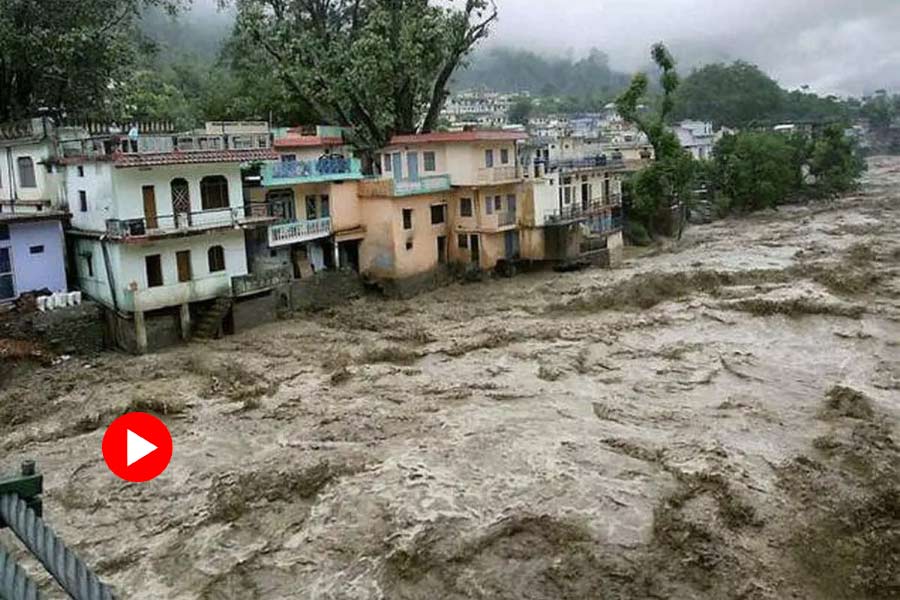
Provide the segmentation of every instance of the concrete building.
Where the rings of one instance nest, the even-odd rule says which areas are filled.
[[[81,291],[107,307],[110,330],[120,347],[139,352],[171,342],[179,333],[183,340],[196,333],[208,336],[223,328],[227,331],[235,280],[248,275],[245,230],[266,226],[273,219],[248,213],[245,208],[241,167],[251,162],[276,159],[268,134],[182,134],[142,133],[137,140],[75,128],[61,135],[60,146],[66,196],[72,210],[73,261]]]
[[[473,130],[395,137],[379,156],[382,176],[380,180],[359,182],[361,218],[367,229],[360,251],[360,271],[370,279],[409,290],[422,285],[430,285],[452,263],[468,268],[488,270],[505,260],[515,260],[520,256],[517,226],[519,201],[523,194],[522,172],[518,165],[518,144],[527,137],[523,132]]]
[[[687,120],[679,123],[672,128],[683,148],[689,151],[694,158],[700,160],[706,160],[712,158],[714,148],[717,138],[713,129],[712,123],[692,120]]]
[[[0,125],[0,303],[11,302],[24,293],[36,291],[67,292],[63,225],[67,217],[64,203],[60,198],[59,172],[54,161],[53,124],[45,117]]]

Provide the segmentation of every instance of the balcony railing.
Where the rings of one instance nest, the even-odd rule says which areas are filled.
[[[503,212],[497,213],[497,219],[499,227],[503,227],[517,224],[516,223],[516,212],[512,211]]]
[[[134,148],[125,131],[124,132],[89,138],[61,141],[62,153],[65,158],[107,156],[117,154],[164,154],[178,152],[184,153],[221,150],[235,150],[266,149],[271,147],[271,140],[269,134],[239,134],[217,135],[205,134],[139,135]]]
[[[264,186],[272,186],[294,184],[310,182],[355,179],[362,178],[361,162],[356,158],[333,157],[324,157],[317,160],[301,160],[285,161],[264,165],[262,172],[262,182]]]
[[[124,290],[122,308],[127,311],[146,311],[207,300],[222,296],[227,296],[231,294],[231,276],[226,272],[184,282],[133,290],[130,286]]]
[[[127,219],[111,219],[106,221],[106,232],[110,237],[121,238],[147,237],[161,235],[167,235],[222,228],[238,227],[248,221],[244,217],[244,208],[226,208],[170,215],[158,215],[154,217],[147,217]]]
[[[618,214],[621,209],[621,198],[618,194],[610,197],[610,202],[605,202],[598,200],[593,201],[586,205],[580,202],[575,202],[561,209],[555,209],[545,213],[545,223],[551,225],[556,225],[589,220],[595,217],[601,217],[605,215]]]
[[[477,171],[477,178],[479,183],[493,183],[513,181],[521,178],[521,171],[515,166],[502,166],[504,167],[482,168]]]
[[[293,274],[291,268],[280,268],[278,269],[271,269],[259,272],[232,278],[232,284],[233,294],[237,297],[268,290],[283,284],[288,283],[293,279]]]
[[[451,183],[449,175],[437,175],[411,179],[397,179],[393,180],[393,196],[406,196],[446,191],[451,189]]]
[[[326,217],[321,219],[297,221],[293,221],[269,226],[268,233],[269,246],[274,247],[293,244],[329,236],[331,233],[331,217]]]
[[[558,159],[545,162],[548,170],[553,171],[566,171],[602,168],[616,169],[625,166],[621,157],[608,157],[604,154],[600,154],[576,159]]]

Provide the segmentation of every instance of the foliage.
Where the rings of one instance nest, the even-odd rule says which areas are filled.
[[[864,167],[852,143],[839,126],[828,126],[810,137],[800,134],[790,136],[768,131],[749,131],[723,137],[716,146],[715,157],[710,175],[714,188],[729,200],[731,210],[743,212],[775,207],[799,196],[815,198],[847,191],[853,188]],[[806,181],[803,176],[806,171],[812,176]]]
[[[364,151],[382,147],[394,133],[429,131],[435,127],[448,94],[447,87],[453,73],[477,43],[487,36],[498,14],[492,0],[466,0],[461,8],[427,0],[235,0],[238,13],[236,33],[243,48],[262,48],[269,59],[265,66],[276,74],[291,102],[309,106],[321,121],[348,127],[357,146]]]
[[[763,124],[773,124],[780,121],[817,121],[848,118],[853,107],[833,96],[824,98],[804,90],[787,92],[756,66],[742,61],[738,61],[731,64],[711,64],[695,70],[684,81],[678,92],[678,107],[673,116],[675,120],[693,118],[712,121],[715,127],[743,128]]]
[[[558,57],[543,55],[531,51],[500,47],[473,54],[471,63],[464,66],[454,78],[453,85],[454,89],[486,88],[500,92],[510,93],[527,92],[549,98],[553,97],[581,103],[602,97],[607,102],[628,85],[629,77],[625,74],[615,71],[610,67],[608,55],[595,47],[586,56],[577,60],[570,57]]]
[[[655,160],[651,165],[635,174],[632,183],[632,195],[631,216],[646,224],[648,229],[653,232],[666,223],[670,214],[670,206],[688,200],[695,174],[695,163],[690,154],[683,150],[676,135],[668,128],[667,121],[675,106],[674,96],[680,82],[675,68],[675,61],[664,45],[660,43],[653,46],[651,53],[654,62],[661,70],[660,83],[663,93],[658,110],[647,113],[639,111],[639,104],[646,98],[649,82],[645,74],[639,73],[635,75],[629,87],[616,101],[618,111],[624,119],[632,123],[646,135],[654,150]]]
[[[527,127],[534,109],[534,102],[528,97],[520,97],[513,102],[508,112],[508,121],[513,124],[526,125]]]
[[[0,122],[30,116],[40,107],[61,111],[111,115],[119,110],[118,103],[131,75],[131,68],[137,61],[139,36],[135,27],[143,7],[154,5],[175,12],[181,5],[181,0],[81,0],[77,2],[56,2],[51,5],[41,0],[0,0]]]
[[[715,148],[715,172],[713,178],[716,188],[729,198],[731,209],[743,212],[774,207],[800,188],[801,182],[801,160],[803,156],[786,136],[772,132],[750,132],[723,136]]]
[[[861,115],[869,120],[871,126],[876,129],[885,129],[889,127],[897,116],[900,115],[900,94],[891,98],[885,93],[880,93],[868,99],[861,108]]]

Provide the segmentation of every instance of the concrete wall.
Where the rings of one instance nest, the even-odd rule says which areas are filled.
[[[331,184],[330,192],[331,198],[332,230],[336,233],[356,229],[364,225],[362,218],[362,212],[359,198],[357,193],[358,185],[356,181]]]
[[[11,199],[15,189],[15,196],[20,200],[50,200],[54,207],[59,207],[61,198],[60,189],[60,175],[55,171],[51,173],[42,162],[49,160],[52,154],[50,143],[45,141],[0,148],[0,200],[7,201]],[[22,188],[18,166],[19,157],[27,157],[32,159],[37,187]]]
[[[62,292],[67,290],[62,226],[59,220],[43,220],[37,221],[12,223],[9,225],[10,237],[9,241],[0,241],[0,245],[8,244],[11,250],[14,277],[17,294],[46,288],[53,292]],[[32,249],[38,250],[41,245],[44,251],[32,254]]]
[[[494,151],[494,168],[511,167],[516,166],[516,143],[511,141],[492,142],[416,144],[405,146],[389,146],[382,151],[382,176],[389,178],[409,178],[408,157],[410,153],[416,153],[418,164],[419,177],[449,174],[453,185],[474,185],[479,183],[479,171],[486,169],[485,152],[488,148]],[[396,154],[401,153],[401,173],[384,171],[384,157]],[[435,152],[436,166],[435,171],[424,171],[424,152]],[[501,153],[504,148],[508,153],[508,163],[501,163]]]
[[[71,223],[73,228],[91,231],[106,231],[106,219],[119,218],[113,189],[113,174],[114,168],[110,162],[88,162],[78,165],[68,165],[65,169],[64,177],[66,198],[72,217]],[[79,196],[82,191],[86,193],[87,211],[81,211]],[[138,201],[143,212],[142,198]],[[159,211],[159,199],[157,199],[157,208]]]
[[[312,277],[292,282],[290,289],[291,305],[294,310],[316,310],[339,305],[344,305],[351,300],[362,296],[365,292],[362,280],[357,273],[347,270],[339,271],[324,271],[316,274]]]
[[[38,312],[10,315],[0,319],[0,338],[24,339],[39,342],[58,354],[81,355],[93,354],[104,350],[108,344],[105,324],[101,315],[102,309],[98,304],[88,302],[77,306],[43,313]]]

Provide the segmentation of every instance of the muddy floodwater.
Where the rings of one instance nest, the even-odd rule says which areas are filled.
[[[232,337],[137,358],[113,353],[47,367],[22,363],[5,370],[0,388],[0,469],[8,471],[33,457],[46,476],[45,516],[124,599],[625,599],[896,599],[900,591],[900,159],[875,158],[859,192],[841,199],[691,227],[680,243],[629,254],[622,268],[561,274],[546,272],[447,288],[401,302],[369,298]],[[128,409],[161,414],[175,438],[170,469],[150,484],[126,484],[109,473],[99,452],[104,427]],[[52,599],[60,593],[28,562]],[[6,531],[0,543],[16,547]]]

